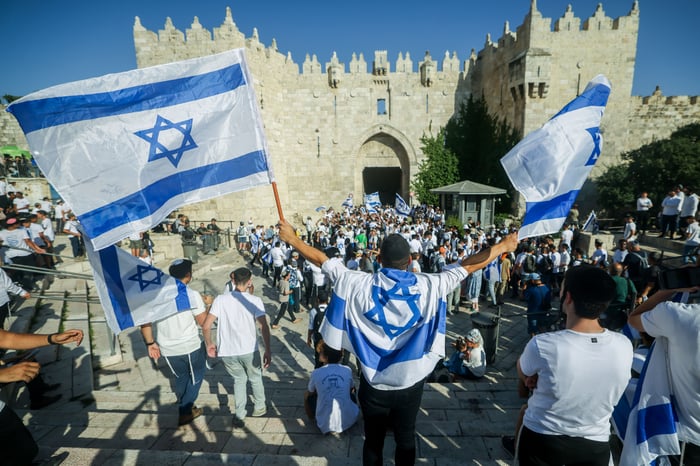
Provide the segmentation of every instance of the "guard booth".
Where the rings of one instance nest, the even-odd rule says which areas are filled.
[[[457,216],[462,224],[466,223],[470,217],[474,222],[478,221],[483,226],[487,226],[494,223],[494,215],[496,199],[508,192],[503,189],[466,180],[450,185],[433,189],[430,191],[440,197],[439,205],[445,213],[446,218],[450,216]]]

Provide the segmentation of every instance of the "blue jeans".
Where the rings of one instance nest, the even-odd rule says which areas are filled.
[[[478,379],[471,372],[468,368],[463,365],[460,356],[461,353],[459,351],[455,351],[450,357],[448,361],[444,363],[445,367],[449,370],[447,371],[465,378],[474,379]]]
[[[234,378],[234,388],[235,414],[237,418],[243,420],[246,416],[247,390],[247,382],[250,381],[253,397],[255,411],[260,411],[266,408],[266,402],[262,377],[262,372],[261,359],[258,350],[246,355],[220,357],[227,371]]]
[[[198,395],[206,368],[206,355],[204,343],[198,349],[191,353],[185,355],[165,357],[167,363],[175,377],[175,392],[178,400],[179,410],[179,415],[181,416],[190,414],[195,401]]]
[[[694,263],[696,262],[696,257],[692,255],[693,251],[699,246],[691,245],[684,245],[683,250],[683,264]]]

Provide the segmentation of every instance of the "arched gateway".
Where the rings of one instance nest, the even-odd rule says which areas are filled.
[[[357,151],[355,179],[355,194],[379,192],[382,203],[394,205],[395,193],[399,193],[404,199],[408,200],[412,170],[417,167],[415,151],[406,137],[399,131],[386,125],[379,125],[368,130],[363,136],[361,145]]]

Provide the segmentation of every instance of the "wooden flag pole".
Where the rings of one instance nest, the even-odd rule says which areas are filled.
[[[272,186],[275,200],[280,220],[285,220],[284,217],[278,192],[276,182],[272,180]]]

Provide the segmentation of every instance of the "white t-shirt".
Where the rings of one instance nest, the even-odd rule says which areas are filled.
[[[55,234],[51,220],[47,217],[42,220],[41,221],[41,228],[42,226],[44,232],[44,236],[50,241],[53,242],[55,239]]]
[[[688,224],[686,231],[687,238],[685,244],[689,246],[695,246],[700,245],[700,225],[696,220],[695,222]]]
[[[571,242],[573,238],[573,233],[574,232],[569,229],[561,231],[561,239],[562,243],[567,244],[570,248],[571,246]]]
[[[29,211],[30,202],[25,198],[24,197],[20,198],[18,197],[13,200],[13,203],[17,212],[21,212],[28,213]]]
[[[199,335],[199,329],[194,317],[206,311],[206,307],[199,293],[192,293],[187,295],[195,301],[189,304],[193,307],[188,311],[182,311],[153,323],[156,332],[155,337],[162,355],[167,357],[174,356],[180,356],[192,353],[200,347],[202,342]]]
[[[584,438],[595,441],[607,442],[610,434],[609,419],[630,378],[633,355],[632,345],[624,335],[606,330],[601,333],[582,333],[569,330],[538,334],[528,342],[520,358],[520,367],[526,376],[538,375],[537,387],[529,400],[523,424],[532,431],[547,435],[565,435]]]
[[[678,402],[677,407],[680,426],[678,433],[679,439],[700,446],[700,305],[665,302],[658,305],[652,310],[641,315],[641,319],[645,332],[654,337],[667,337],[668,341],[669,364],[673,391]]]
[[[648,197],[644,198],[638,198],[637,201],[637,211],[648,211],[653,205],[651,201]]]
[[[322,433],[335,432],[339,433],[348,429],[357,421],[359,414],[359,406],[353,402],[350,396],[350,391],[353,385],[352,372],[349,367],[338,364],[328,364],[313,371],[309,380],[308,391],[317,393],[316,420],[318,426]]]
[[[284,265],[285,255],[281,248],[277,247],[273,247],[270,252],[270,256],[272,260],[272,265],[276,267],[281,267]]]
[[[217,334],[218,352],[219,357],[246,355],[253,353],[257,350],[257,340],[256,319],[266,316],[261,298],[246,292],[233,291],[235,292],[223,294],[216,297],[209,312],[218,318]]]
[[[9,247],[5,253],[5,257],[9,259],[16,257],[28,256],[33,252],[25,240],[30,238],[28,231],[20,227],[13,230],[0,230],[0,240],[2,240],[2,244]]]

